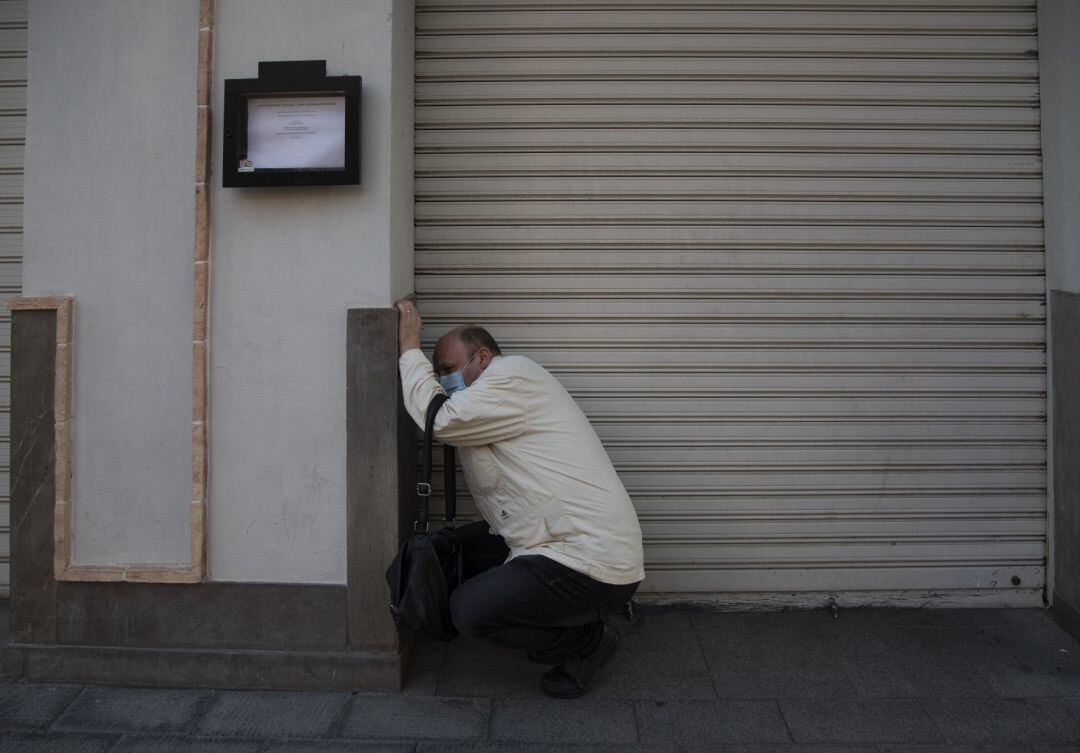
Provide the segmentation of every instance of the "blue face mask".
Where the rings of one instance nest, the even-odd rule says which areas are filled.
[[[463,376],[463,371],[475,357],[477,353],[474,353],[460,370],[454,372],[446,375],[437,377],[440,384],[445,391],[448,397],[452,396],[454,393],[467,388]]]
[[[466,388],[463,377],[462,371],[460,370],[447,375],[438,377],[438,380],[448,396],[452,396],[456,392]]]

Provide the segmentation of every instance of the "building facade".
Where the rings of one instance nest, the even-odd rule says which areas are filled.
[[[1080,606],[1080,516],[1074,359],[1078,334],[1076,87],[1080,15],[1068,2],[778,2],[594,3],[370,0],[30,1],[0,8],[11,56],[7,139],[11,217],[11,325],[11,586],[13,633],[4,661],[26,678],[251,686],[374,687],[398,683],[408,650],[390,624],[382,573],[410,516],[417,434],[398,409],[394,300],[414,291],[425,320],[425,346],[465,319],[487,326],[507,351],[526,354],[555,372],[593,421],[637,507],[646,541],[646,598],[695,600],[730,609],[845,605],[1055,607],[1066,621]],[[260,61],[325,60],[329,74],[363,76],[360,186],[224,188],[221,179],[224,81],[256,77]]]

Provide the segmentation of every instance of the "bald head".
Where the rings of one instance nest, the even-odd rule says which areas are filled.
[[[458,326],[441,337],[436,344],[434,352],[434,365],[437,374],[444,375],[465,369],[467,364],[475,367],[463,374],[466,384],[470,384],[486,367],[493,357],[501,355],[501,351],[497,343],[487,330],[474,324],[467,323]]]
[[[488,348],[493,355],[501,355],[501,350],[491,334],[486,329],[474,324],[466,323],[460,325],[444,335],[438,342],[440,344],[451,339],[458,339],[471,353],[482,347]]]

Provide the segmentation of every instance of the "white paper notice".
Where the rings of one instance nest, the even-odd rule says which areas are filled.
[[[253,169],[343,169],[345,164],[345,97],[328,97],[252,98],[247,99],[247,157]]]

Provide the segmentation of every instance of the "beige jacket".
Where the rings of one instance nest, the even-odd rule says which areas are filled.
[[[571,397],[552,375],[527,357],[498,355],[471,386],[454,394],[437,414],[434,437],[457,447],[465,477],[479,511],[511,549],[510,558],[525,554],[541,554],[604,583],[630,584],[644,579],[642,536],[635,509],[592,426]],[[399,364],[406,409],[422,429],[429,400],[442,389],[428,360],[418,348],[401,355]]]

